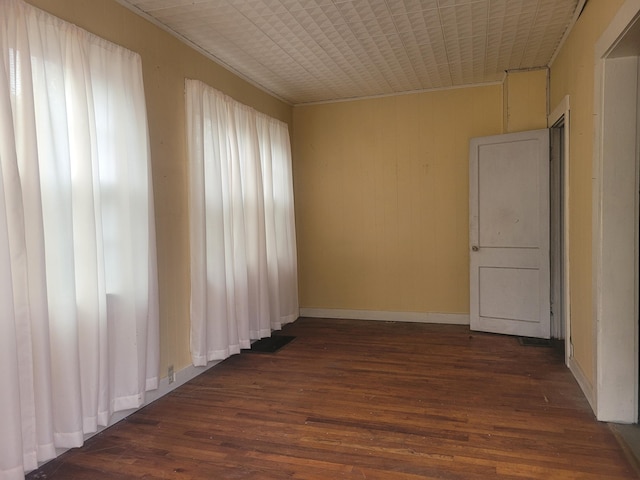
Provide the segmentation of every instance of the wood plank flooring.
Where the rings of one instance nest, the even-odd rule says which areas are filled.
[[[30,474],[27,479],[79,480],[84,479],[323,479],[464,479],[629,479],[637,477],[607,425],[596,421],[575,380],[564,365],[562,349],[520,346],[516,338],[471,332],[467,327],[459,326],[301,318],[280,332],[297,338],[274,354],[243,353],[229,359],[90,440],[81,448],[67,453]]]

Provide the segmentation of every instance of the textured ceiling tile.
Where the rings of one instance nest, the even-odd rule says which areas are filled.
[[[460,5],[466,5],[478,0],[437,0],[438,5],[441,7],[453,6]]]
[[[440,8],[440,17],[442,22],[445,38],[449,41],[456,41],[456,38],[473,37],[486,34],[487,30],[488,4],[488,0],[475,2],[476,3]]]
[[[132,0],[127,3],[135,6],[144,11],[149,12],[167,8],[188,5],[195,3],[191,0]]]
[[[535,13],[538,7],[538,1],[530,0],[529,1],[523,0],[519,1],[507,0],[490,0],[490,5],[489,16],[492,17],[498,16],[500,17],[516,15],[520,15],[528,13]]]
[[[349,23],[361,21],[361,18],[358,11],[354,5],[350,1],[345,3],[336,3],[335,5],[338,11],[343,18],[345,22]]]
[[[545,66],[555,51],[573,16],[578,0],[119,0],[143,11],[171,30],[198,45],[213,57],[265,89],[293,104],[392,93],[500,80],[507,69]]]
[[[351,3],[359,18],[362,21],[373,19],[375,19],[375,14],[374,9],[378,4],[380,0],[370,0],[372,1],[364,0],[353,0]]]
[[[397,32],[402,33],[413,33],[414,30],[411,24],[409,16],[405,14],[397,14],[392,16],[392,20],[395,26]]]
[[[389,9],[392,15],[403,14],[419,12],[425,10],[431,10],[436,9],[438,5],[436,0],[396,0],[388,2]]]

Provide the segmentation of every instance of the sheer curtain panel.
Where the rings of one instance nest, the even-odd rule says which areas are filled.
[[[186,80],[187,140],[190,169],[191,300],[191,351],[194,365],[205,365],[208,361],[222,359],[250,347],[251,340],[265,337],[298,317],[297,269],[290,142],[287,125],[245,106],[199,81]]]
[[[158,307],[155,238],[147,126],[140,57],[18,0],[1,0],[0,7],[0,355],[4,384],[0,392],[0,480],[21,479],[40,462],[56,457],[57,449],[81,446],[85,435],[108,423],[112,412],[142,406],[146,390],[157,388],[159,367]]]

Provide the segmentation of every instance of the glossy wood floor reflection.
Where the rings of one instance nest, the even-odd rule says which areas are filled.
[[[280,332],[297,338],[273,355],[244,353],[231,358],[87,442],[84,448],[69,452],[30,475],[30,479],[310,479],[598,479],[629,479],[637,477],[607,425],[597,422],[573,377],[564,365],[561,349],[521,346],[514,337],[473,333],[465,326],[452,326],[301,318]]]

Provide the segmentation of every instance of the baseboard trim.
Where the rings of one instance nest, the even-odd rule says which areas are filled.
[[[361,310],[337,309],[300,308],[300,316],[314,318],[351,319],[382,321],[393,321],[402,322],[425,323],[463,325],[470,325],[469,314],[447,313],[421,312],[402,312]]]
[[[168,377],[160,379],[157,389],[145,392],[145,401],[140,407],[131,409],[114,412],[110,418],[108,426],[99,426],[96,432],[90,433],[84,435],[84,441],[85,441],[121,421],[133,413],[157,400],[221,362],[222,360],[210,361],[206,366],[197,367],[190,365],[175,373],[175,382],[169,383]],[[58,457],[69,449],[56,449],[56,457]],[[47,463],[49,461],[39,462],[39,467]]]
[[[595,393],[592,385],[587,378],[579,364],[576,362],[574,357],[570,357],[567,363],[567,366],[573,375],[581,389],[591,407],[592,411],[597,415]]]
[[[102,429],[107,428],[127,417],[136,411],[162,397],[213,367],[223,360],[215,360],[210,362],[205,366],[197,366],[190,365],[174,373],[175,380],[170,384],[168,377],[163,378],[159,381],[158,389],[146,391],[144,405],[138,408],[116,412],[112,416],[108,427],[102,427]],[[88,434],[92,436],[96,434]]]

